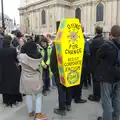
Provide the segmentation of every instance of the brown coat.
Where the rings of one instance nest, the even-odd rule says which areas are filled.
[[[37,71],[37,68],[38,70],[40,64],[42,60],[40,59],[35,59],[31,58],[25,54],[20,54],[18,57],[20,64],[21,62],[22,69],[20,81],[20,92],[24,94],[32,94],[36,93],[41,92],[43,87],[42,74]]]

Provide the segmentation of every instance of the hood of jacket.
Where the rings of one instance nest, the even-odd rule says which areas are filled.
[[[103,37],[103,35],[101,34],[97,34],[93,39],[100,38],[98,37]]]
[[[28,66],[35,70],[38,69],[40,64],[42,60],[42,58],[36,59],[30,57],[26,54],[23,53],[23,54],[18,55],[19,62]]]
[[[112,40],[115,45],[120,49],[120,40]]]

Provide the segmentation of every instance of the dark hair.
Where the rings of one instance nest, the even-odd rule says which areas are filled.
[[[47,38],[43,35],[41,37],[41,42],[47,42]]]
[[[19,42],[17,41],[19,41],[17,37],[14,37],[11,42],[12,46],[16,48],[19,44]]]
[[[37,43],[39,43],[39,35],[35,35],[35,40],[33,40]]]
[[[33,39],[30,35],[27,39],[28,43],[30,41],[33,41]]]
[[[120,39],[120,26],[118,25],[114,25],[111,29],[111,34],[114,38],[119,39]]]
[[[95,33],[100,34],[102,34],[103,30],[103,28],[99,26],[98,25],[95,29]]]
[[[15,34],[15,31],[12,31],[11,34]]]
[[[47,39],[43,34],[41,37],[40,46],[44,48],[44,45],[43,47],[42,42],[46,42],[48,48],[48,43]]]
[[[8,35],[6,35],[4,36],[3,45],[4,48],[9,48],[10,46],[10,42],[11,44],[12,37]]]
[[[23,36],[21,32],[18,30],[14,30],[16,31],[12,31],[11,34],[13,34],[17,37],[19,38]]]

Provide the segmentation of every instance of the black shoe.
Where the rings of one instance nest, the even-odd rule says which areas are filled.
[[[3,103],[4,107],[9,107],[11,105],[4,103],[4,105]]]
[[[23,96],[26,96],[26,94],[23,94]]]
[[[62,116],[66,116],[66,114],[65,110],[61,110],[56,108],[54,109],[54,113]]]
[[[88,86],[83,86],[83,89],[88,89]]]
[[[50,93],[51,91],[52,90],[48,89],[47,92]]]
[[[103,120],[102,117],[98,117],[98,119],[96,120]]]
[[[71,111],[71,106],[70,105],[66,105],[66,109],[67,111]]]
[[[88,100],[95,102],[100,102],[100,98],[96,96],[92,95],[91,94],[88,98]]]
[[[94,95],[90,94],[89,97],[93,96]]]
[[[44,96],[47,96],[47,92],[45,91],[42,92]]]
[[[75,103],[86,103],[87,101],[88,100],[80,99],[79,100],[75,100]]]
[[[92,86],[91,83],[87,84],[91,87]]]

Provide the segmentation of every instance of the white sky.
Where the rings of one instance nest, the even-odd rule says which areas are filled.
[[[19,13],[18,9],[20,5],[20,0],[3,0],[4,4],[4,13],[10,17],[10,18],[14,20],[15,17],[16,23],[19,23]],[[1,0],[0,1],[0,14],[1,12]]]

